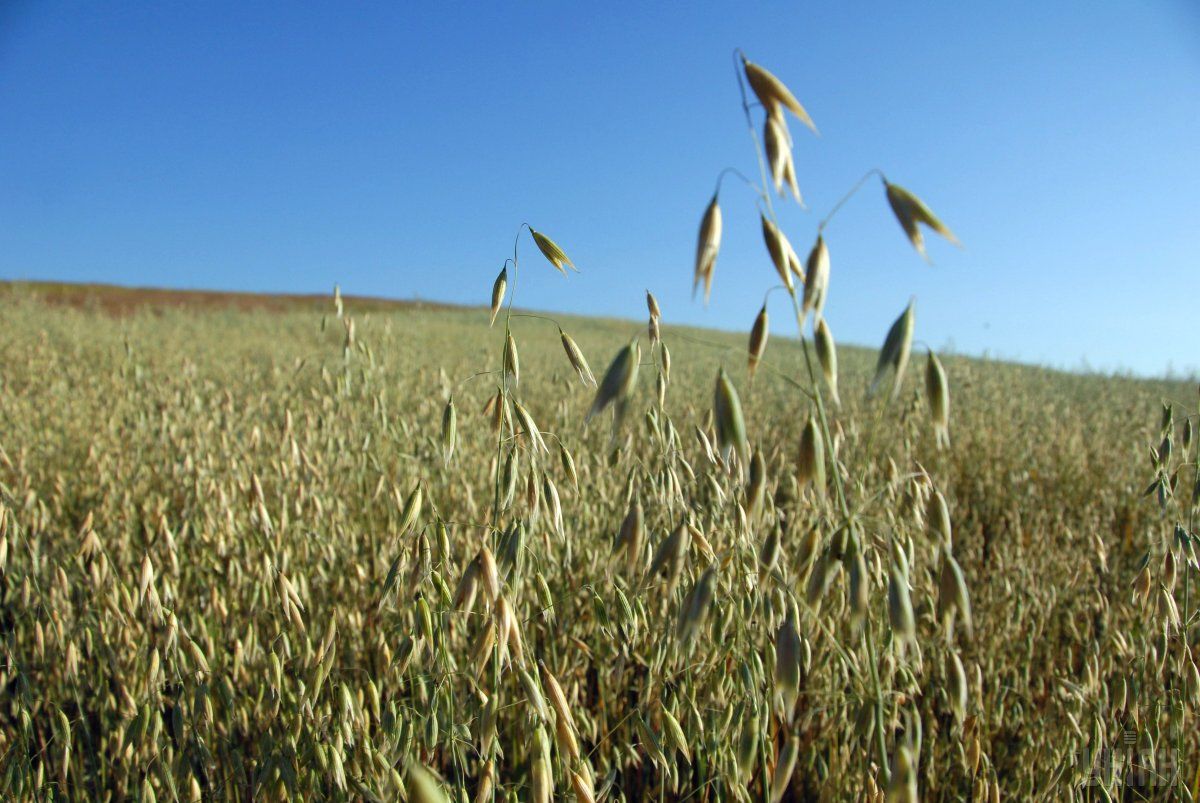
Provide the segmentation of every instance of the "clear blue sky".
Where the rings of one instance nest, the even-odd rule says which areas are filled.
[[[819,140],[794,125],[798,179],[814,212],[785,209],[785,230],[803,256],[820,215],[868,168],[877,167],[924,198],[960,236],[964,250],[931,240],[932,268],[919,261],[891,217],[876,183],[849,204],[828,232],[833,269],[827,316],[839,341],[877,345],[912,293],[918,296],[917,337],[933,345],[1070,367],[1131,368],[1143,373],[1200,366],[1200,10],[1188,0],[898,3],[657,3],[77,2],[0,0],[0,277],[322,293],[338,281],[347,293],[482,303],[522,220],[554,236],[584,271],[566,280],[537,260],[525,260],[518,304],[537,308],[630,317],[644,316],[643,288],[656,292],[667,320],[748,330],[773,274],[760,240],[752,196],[733,181],[722,193],[727,233],[708,310],[690,300],[695,229],[721,167],[756,170],[729,57],[736,45],[788,82],[822,128]],[[774,320],[785,322],[788,308],[779,296]]]

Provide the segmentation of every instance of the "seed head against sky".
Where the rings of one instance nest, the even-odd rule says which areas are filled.
[[[817,221],[871,167],[918,194],[959,235],[963,250],[929,237],[930,267],[908,245],[875,179],[847,203],[827,229],[832,272],[826,315],[839,342],[876,346],[912,294],[917,296],[916,338],[934,347],[1067,367],[1156,373],[1200,370],[1200,7],[1184,0],[976,3],[460,3],[76,2],[0,1],[0,278],[285,292],[328,292],[337,281],[345,293],[483,304],[522,221],[552,236],[584,272],[565,279],[538,259],[525,260],[516,293],[519,306],[606,316],[643,317],[645,288],[658,296],[665,322],[748,330],[775,275],[761,239],[753,193],[732,179],[720,193],[726,231],[708,308],[690,298],[696,231],[720,169],[732,166],[755,178],[759,171],[741,110],[732,54],[739,47],[786,82],[814,117],[820,138],[791,120],[798,180],[810,210],[779,201],[782,227],[803,258],[815,237]],[[787,298],[776,294],[777,320],[787,320]]]

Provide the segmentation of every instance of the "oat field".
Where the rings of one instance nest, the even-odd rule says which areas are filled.
[[[840,348],[837,407],[826,397],[830,442],[812,447],[814,400],[795,382],[805,358],[797,342],[776,334],[749,380],[746,336],[674,327],[662,309],[655,346],[643,322],[505,316],[519,353],[514,360],[487,309],[374,308],[331,297],[262,310],[224,305],[52,305],[35,289],[0,291],[0,794],[11,800],[862,800],[1191,799],[1198,782],[1194,510],[1196,387],[1186,384],[1087,376],[941,355],[950,396],[948,445],[938,448],[924,354],[915,354],[894,398],[867,395],[877,353]],[[568,359],[559,325],[597,375],[637,337],[635,376],[586,424],[609,379],[592,388]]]

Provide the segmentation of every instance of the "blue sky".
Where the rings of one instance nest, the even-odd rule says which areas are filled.
[[[524,260],[519,305],[630,318],[644,316],[643,288],[655,291],[667,321],[748,330],[774,275],[760,239],[752,194],[730,181],[722,193],[726,232],[709,309],[690,299],[696,229],[719,170],[732,165],[754,176],[756,163],[740,110],[730,54],[737,45],[786,81],[810,110],[823,135],[815,139],[793,123],[799,182],[813,211],[782,204],[784,228],[803,256],[814,236],[817,219],[867,170],[876,167],[921,196],[959,234],[964,250],[931,240],[932,268],[908,247],[875,182],[848,204],[828,230],[833,272],[826,315],[839,342],[877,345],[911,294],[917,296],[917,338],[935,346],[1069,367],[1125,368],[1147,373],[1200,368],[1200,10],[1185,0],[975,3],[456,3],[76,2],[0,0],[0,277],[266,291],[323,292],[339,281],[346,293],[483,303],[523,220],[556,238],[584,272],[565,279],[535,259]],[[776,295],[775,322],[787,320],[786,301]]]

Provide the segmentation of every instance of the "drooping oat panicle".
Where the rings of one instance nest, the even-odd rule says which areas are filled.
[[[636,383],[640,359],[640,348],[635,340],[621,349],[611,363],[598,387],[595,398],[585,421],[590,420],[614,402],[622,403],[632,396]]]
[[[829,282],[830,268],[829,252],[822,235],[819,235],[806,260],[803,298],[802,303],[802,314],[806,317],[811,312],[818,318],[822,316]]]
[[[937,448],[948,448],[950,444],[949,433],[950,393],[945,371],[936,354],[929,349],[925,375],[926,388]]]
[[[560,328],[559,330],[561,341],[571,366],[576,372],[585,386],[595,387],[597,383],[588,363],[575,341]]]
[[[953,232],[935,216],[921,200],[904,188],[884,180],[886,196],[895,216],[911,243],[921,256],[928,261],[928,256],[925,249],[923,235],[918,225],[925,225],[955,245],[961,245]]]
[[[744,472],[749,466],[749,448],[741,405],[737,392],[722,367],[718,373],[714,395],[713,414],[717,432],[718,446],[723,450],[723,457],[727,462],[732,454],[736,454],[739,460],[739,464]]]
[[[742,60],[746,78],[757,98],[769,114],[782,119],[782,109],[785,108],[793,114],[815,133],[817,129],[808,113],[784,83],[766,69],[748,60],[743,55]]]
[[[818,317],[814,333],[814,341],[815,349],[825,382],[829,390],[831,400],[835,406],[841,405],[838,390],[838,370],[836,344],[824,317]]]
[[[722,216],[718,201],[718,195],[714,194],[703,216],[699,232],[694,270],[693,289],[693,299],[698,286],[703,282],[704,288],[704,302],[707,306],[710,296],[712,280],[722,234]]]
[[[797,466],[797,483],[802,487],[811,482],[817,492],[823,494],[825,489],[825,457],[823,436],[815,418],[811,414],[801,435],[799,456]]]
[[[558,245],[548,237],[530,227],[530,232],[538,248],[549,262],[561,273],[566,276],[564,265],[577,272],[579,271]]]
[[[504,300],[507,286],[507,266],[504,266],[501,271],[497,276],[494,282],[491,295],[490,318],[489,325],[493,325]]]
[[[765,244],[773,264],[784,285],[790,290],[794,287],[791,268],[788,258],[788,252],[790,245],[774,223],[764,215],[760,215],[762,233]]]
[[[444,464],[448,466],[453,455],[457,440],[457,416],[454,404],[453,397],[450,397],[444,409],[442,424],[442,444]]]
[[[913,336],[915,317],[915,298],[909,302],[904,312],[897,318],[888,331],[877,361],[876,371],[868,391],[868,398],[874,395],[889,369],[893,369],[894,375],[891,396],[892,400],[898,395],[909,356]]]
[[[766,304],[764,304],[756,318],[751,330],[748,351],[748,373],[751,380],[753,380],[757,366],[765,350],[769,333],[768,328],[768,316]]]

